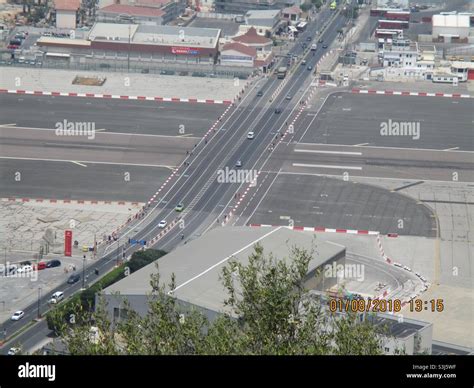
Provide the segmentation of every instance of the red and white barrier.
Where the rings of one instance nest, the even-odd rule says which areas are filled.
[[[319,232],[334,233],[341,233],[361,235],[379,235],[378,231],[361,230],[345,229],[336,228],[314,227],[292,226],[279,225],[261,224],[250,224],[249,227],[277,227],[282,226],[292,230],[303,231]]]
[[[206,99],[188,98],[168,97],[146,96],[134,96],[122,95],[108,94],[88,93],[66,92],[31,91],[25,90],[0,89],[0,93],[7,94],[33,95],[38,96],[72,97],[78,97],[110,99],[133,100],[140,100],[162,102],[181,102],[194,103],[217,104],[225,104],[229,105],[232,104],[232,100],[222,100]]]
[[[473,96],[467,94],[453,93],[429,92],[420,92],[398,91],[383,90],[365,89],[352,89],[350,93],[357,94],[382,95],[403,96],[409,96],[430,97],[434,97],[457,98],[462,98],[466,99],[473,98]]]

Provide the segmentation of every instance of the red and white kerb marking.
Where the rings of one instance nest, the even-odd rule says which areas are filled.
[[[69,97],[83,97],[94,98],[111,99],[134,100],[140,100],[162,102],[180,102],[195,103],[218,104],[224,104],[228,105],[232,104],[232,100],[222,100],[206,99],[188,98],[168,97],[146,96],[134,96],[110,94],[85,93],[69,92],[59,92],[37,91],[20,90],[4,89],[0,89],[0,93],[9,94],[18,94],[25,95],[46,96]]]

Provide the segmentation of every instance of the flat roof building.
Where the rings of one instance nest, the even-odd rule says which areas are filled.
[[[293,246],[312,252],[312,259],[309,264],[306,282],[308,289],[327,289],[338,283],[336,278],[330,278],[323,276],[324,271],[316,271],[324,264],[345,264],[345,247],[338,244],[317,241],[314,234],[296,231],[283,227],[277,227],[269,229],[242,227],[228,227],[214,229],[199,238],[179,247],[175,250],[159,259],[159,274],[166,285],[175,273],[177,287],[172,291],[172,296],[178,299],[180,305],[187,309],[194,307],[202,311],[211,320],[223,312],[231,313],[223,305],[226,295],[219,276],[231,257],[244,264],[248,263],[248,258],[254,251],[254,246],[257,242],[262,245],[266,254],[271,254],[278,260],[287,260]],[[150,276],[157,272],[155,265],[151,264],[103,290],[108,312],[111,319],[119,319],[123,316],[124,300],[127,300],[133,310],[142,315],[147,314],[147,295],[151,293]]]

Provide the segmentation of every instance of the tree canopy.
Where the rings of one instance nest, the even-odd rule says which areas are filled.
[[[220,279],[226,294],[223,303],[223,312],[210,322],[199,309],[185,310],[169,292],[175,288],[176,282],[173,276],[167,285],[160,278],[158,264],[157,271],[150,280],[152,291],[148,297],[148,313],[141,317],[130,308],[126,308],[126,316],[114,323],[108,318],[103,300],[96,306],[95,311],[86,311],[77,306],[75,324],[63,325],[59,331],[70,353],[78,355],[91,354],[168,355],[292,355],[381,354],[382,332],[367,322],[360,322],[354,314],[336,315],[329,313],[304,286],[312,253],[294,247],[286,260],[277,259],[271,254],[267,254],[260,245],[256,245],[246,264],[231,258],[221,272]]]

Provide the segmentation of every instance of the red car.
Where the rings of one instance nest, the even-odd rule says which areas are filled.
[[[46,266],[46,262],[39,262],[37,266],[37,269],[38,271],[41,270],[48,268]]]

